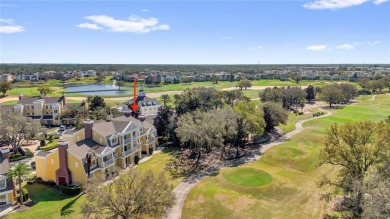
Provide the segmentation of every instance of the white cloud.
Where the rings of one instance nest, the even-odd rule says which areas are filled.
[[[335,48],[339,49],[350,50],[355,48],[353,45],[349,44],[341,44],[343,45],[339,45]]]
[[[383,42],[379,41],[368,41],[366,42],[355,42],[354,45],[377,45]]]
[[[0,24],[3,23],[7,24],[5,25],[0,25],[0,33],[15,33],[25,31],[24,27],[19,25],[15,25],[13,19],[0,19]]]
[[[254,50],[259,50],[263,48],[262,46],[254,46],[256,47],[252,47],[249,49]]]
[[[317,10],[325,9],[329,9],[333,10],[355,6],[360,5],[367,2],[371,2],[377,5],[379,5],[390,0],[317,0],[305,4],[302,6],[308,9],[319,9]]]
[[[148,9],[143,9],[140,11],[145,12],[150,12],[150,10]]]
[[[11,4],[0,4],[0,7],[17,7],[17,5]]]
[[[159,20],[156,18],[150,17],[152,18],[145,18],[132,15],[128,20],[119,20],[109,16],[105,15],[95,15],[91,16],[84,17],[88,20],[94,22],[94,24],[90,23],[83,23],[76,26],[83,26],[83,28],[88,28],[97,30],[99,29],[103,29],[107,31],[114,32],[122,32],[143,33],[147,33],[154,30],[168,30],[170,29],[169,25],[165,24],[159,24]]]
[[[9,25],[5,26],[0,26],[0,33],[14,33],[21,32],[25,31],[23,26],[12,25]]]
[[[102,27],[100,27],[96,24],[87,23],[83,23],[81,24],[75,25],[80,28],[84,28],[96,30],[102,29]]]
[[[4,23],[11,24],[13,23],[13,19],[0,19],[0,23]]]
[[[308,47],[305,49],[312,51],[321,51],[326,49],[328,47],[325,45],[313,45]]]
[[[385,2],[390,1],[388,0],[375,0],[374,3],[374,4],[379,5]]]

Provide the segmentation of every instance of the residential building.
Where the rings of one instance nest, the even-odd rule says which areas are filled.
[[[37,153],[35,157],[36,167],[36,175],[44,180],[51,181],[55,181],[58,185],[69,184],[85,184],[90,176],[98,172],[105,174],[116,166],[121,168],[125,168],[135,163],[135,159],[141,159],[143,153],[149,154],[155,149],[157,142],[157,133],[155,127],[149,122],[145,120],[146,116],[140,116],[139,120],[127,114],[124,116],[113,118],[108,118],[108,121],[96,121],[88,120],[84,121],[84,128],[77,131],[67,130],[63,135],[64,140],[58,142],[58,148],[49,152],[41,151]]]
[[[13,179],[7,176],[7,173],[10,168],[10,164],[8,156],[9,152],[9,150],[8,146],[5,146],[0,148],[0,208],[4,206],[12,204],[15,202],[16,192],[14,184]]]
[[[141,113],[146,116],[153,115],[157,115],[157,113],[159,109],[161,106],[161,104],[155,99],[147,97],[143,87],[141,86],[139,93],[136,99],[136,102],[138,106]],[[134,100],[134,98],[133,98],[123,104],[122,110],[123,112],[128,111],[131,109],[131,105],[133,104]]]
[[[39,81],[39,72],[35,72],[37,73],[30,73],[26,74],[24,73],[15,75],[16,82],[17,81]]]
[[[0,81],[13,82],[15,81],[15,77],[13,75],[9,74],[4,74],[0,75]]]
[[[13,111],[20,115],[30,117],[34,120],[40,121],[44,125],[53,125],[58,126],[64,123],[67,124],[74,124],[74,118],[61,118],[61,115],[71,106],[86,107],[84,101],[80,104],[71,104],[67,103],[66,98],[66,94],[64,94],[60,97],[47,97],[43,95],[37,97],[25,98],[22,93],[19,97],[19,100],[17,104],[13,106]]]

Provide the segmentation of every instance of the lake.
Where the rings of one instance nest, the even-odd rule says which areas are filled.
[[[95,84],[90,84],[88,85],[82,85],[65,87],[67,93],[75,93],[88,96],[89,95],[111,96],[126,95],[133,95],[133,93],[130,88],[131,87],[121,87],[121,90],[116,86],[114,84],[110,85],[105,84],[101,85]]]

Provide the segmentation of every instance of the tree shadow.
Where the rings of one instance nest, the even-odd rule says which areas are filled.
[[[69,202],[61,208],[60,213],[62,217],[72,214],[74,211],[75,210],[71,209],[73,204],[83,195],[85,194],[83,193],[79,195],[76,198]]]

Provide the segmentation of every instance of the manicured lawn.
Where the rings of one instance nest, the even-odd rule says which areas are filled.
[[[269,174],[261,170],[253,168],[230,168],[223,171],[223,175],[225,179],[233,183],[243,186],[260,186],[265,185],[271,182],[273,177]]]
[[[13,213],[6,217],[8,219],[21,219],[44,218],[71,218],[73,219],[82,218],[82,215],[80,213],[80,205],[84,200],[86,196],[82,196],[68,197],[60,196],[54,189],[43,185],[37,184],[32,185],[26,185],[27,190],[28,189],[30,197],[37,203],[28,210],[23,212]]]
[[[288,114],[288,119],[286,124],[282,124],[278,126],[283,132],[283,133],[287,133],[292,131],[295,130],[295,124],[299,121],[307,119],[312,117],[312,113],[301,115],[296,115],[290,112]]]
[[[316,184],[319,178],[324,171],[325,167],[318,167],[319,148],[323,146],[324,135],[328,127],[334,123],[343,123],[349,121],[373,120],[377,121],[382,120],[390,114],[390,95],[380,95],[373,101],[363,101],[359,104],[346,106],[342,109],[336,110],[331,110],[335,115],[311,121],[304,124],[305,130],[284,143],[267,150],[261,159],[253,163],[237,167],[235,169],[252,168],[267,172],[272,176],[272,182],[262,186],[243,186],[232,183],[225,178],[224,173],[230,169],[223,169],[220,174],[208,177],[195,186],[187,196],[183,209],[183,218],[321,218],[327,203],[320,199],[321,190]]]
[[[10,101],[2,102],[2,104],[7,105],[14,105],[18,103],[18,100],[12,100]]]
[[[145,171],[149,169],[156,173],[161,172],[159,171],[164,171],[165,166],[173,157],[174,150],[170,149],[165,149],[165,150],[159,153],[153,155],[153,157],[147,161],[140,164],[136,167],[144,171]],[[171,182],[173,187],[175,187],[180,183],[182,179],[180,178],[172,178],[168,170],[165,174]]]

